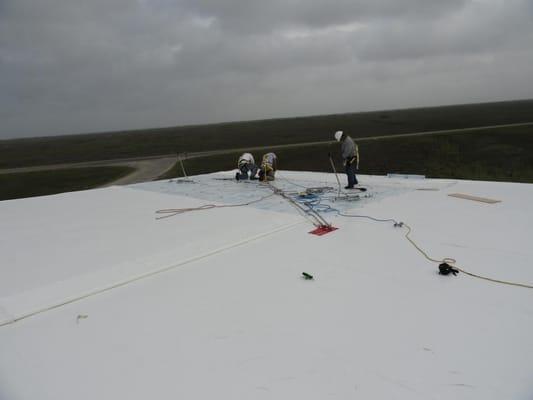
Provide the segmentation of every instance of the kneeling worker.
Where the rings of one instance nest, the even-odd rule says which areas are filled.
[[[348,184],[344,189],[353,189],[358,182],[355,174],[355,170],[358,169],[359,163],[359,153],[357,144],[355,144],[352,138],[341,131],[337,131],[334,136],[337,141],[341,143],[341,152],[348,180]]]
[[[237,172],[235,178],[238,180],[256,179],[257,169],[253,155],[249,153],[243,153],[238,160],[238,166],[239,172]]]
[[[260,170],[259,171],[259,180],[262,181],[266,180],[271,181],[275,179],[275,173],[277,169],[277,158],[276,154],[271,152],[264,155],[263,156]]]

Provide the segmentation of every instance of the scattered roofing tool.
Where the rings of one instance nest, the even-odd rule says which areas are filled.
[[[480,202],[491,204],[501,203],[501,200],[497,200],[488,198],[480,197],[466,194],[458,193],[451,193],[453,194],[448,194],[448,196],[458,198],[470,200]]]

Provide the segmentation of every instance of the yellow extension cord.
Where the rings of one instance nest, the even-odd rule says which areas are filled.
[[[454,268],[463,273],[470,276],[488,281],[496,283],[508,285],[533,289],[533,285],[526,284],[507,281],[492,278],[472,273],[465,270],[455,265],[457,260],[450,258],[445,258],[441,260],[438,260],[431,257],[411,239],[409,235],[411,234],[412,230],[410,226],[404,223],[403,224],[407,230],[405,234],[405,238],[428,260],[432,262],[439,263],[446,263],[452,265]]]

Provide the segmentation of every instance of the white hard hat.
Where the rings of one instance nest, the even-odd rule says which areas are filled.
[[[334,136],[337,141],[340,141],[342,137],[343,133],[343,131],[339,131],[335,132]]]

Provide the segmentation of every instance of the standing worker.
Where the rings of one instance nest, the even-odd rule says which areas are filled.
[[[245,180],[252,179],[252,180],[256,179],[257,169],[253,155],[250,153],[243,153],[238,160],[238,166],[239,172],[237,172],[235,178],[238,180]]]
[[[262,160],[261,167],[259,171],[259,180],[264,181],[266,180],[271,181],[275,179],[275,173],[277,169],[277,158],[276,154],[271,152],[271,153],[264,154]]]
[[[347,173],[348,184],[344,189],[353,189],[358,183],[355,173],[355,170],[358,169],[359,163],[359,153],[357,144],[353,140],[350,136],[346,135],[343,131],[337,131],[334,135],[335,139],[339,142],[341,142],[341,152],[345,169],[346,175]]]

